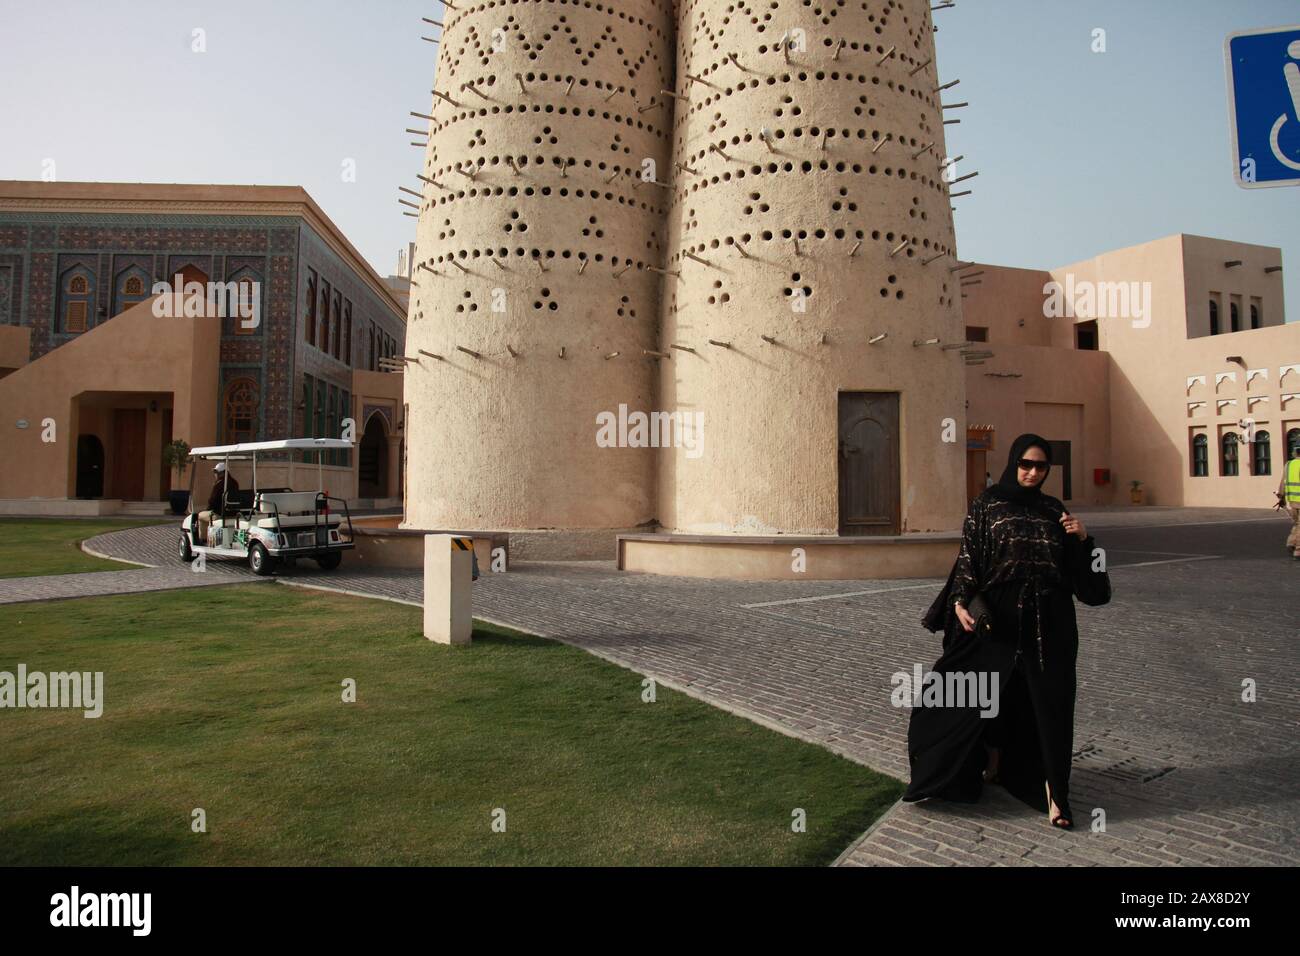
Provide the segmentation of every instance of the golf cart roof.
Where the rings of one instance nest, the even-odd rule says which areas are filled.
[[[340,439],[314,438],[303,438],[273,441],[246,443],[192,449],[188,457],[194,459],[223,459],[229,457],[250,457],[257,452],[329,450],[344,450],[354,448],[354,443]]]

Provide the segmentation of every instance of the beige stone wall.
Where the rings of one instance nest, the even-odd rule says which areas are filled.
[[[900,392],[902,528],[906,531],[957,528],[964,513],[964,369],[958,352],[912,344],[915,339],[960,343],[963,332],[953,267],[955,243],[947,186],[941,179],[944,138],[928,1],[809,6],[792,2],[749,6],[729,0],[692,0],[681,7],[678,47],[678,105],[675,134],[669,268],[681,274],[665,282],[660,380],[659,403],[666,410],[704,411],[704,454],[694,460],[680,448],[659,457],[659,519],[670,531],[834,534],[838,531],[837,396],[840,391]],[[955,420],[956,442],[941,442],[942,421]],[[804,48],[782,52],[783,33]],[[795,311],[796,289],[805,293],[806,312]]]
[[[436,183],[412,181],[423,194],[419,216],[406,354],[420,361],[407,367],[408,527],[510,529],[631,527],[654,517],[652,464],[648,450],[598,448],[595,416],[621,404],[647,410],[653,401],[654,362],[641,353],[654,347],[660,277],[649,268],[663,266],[667,191],[638,179],[644,159],[656,161],[661,179],[667,176],[672,100],[659,91],[672,88],[672,22],[668,0],[619,0],[615,3],[473,3],[446,10],[435,85],[440,94],[431,105],[430,140],[421,174]]]
[[[3,454],[0,458],[0,499],[33,498],[69,498],[75,496],[76,440],[81,432],[79,395],[102,392],[104,405],[117,396],[117,407],[140,407],[148,402],[139,396],[158,396],[161,410],[170,394],[173,411],[173,435],[196,447],[214,443],[216,424],[217,363],[220,320],[215,318],[161,318],[154,316],[152,297],[0,380],[0,407],[5,410]],[[157,497],[160,471],[156,414],[149,415],[145,494]],[[87,402],[87,428],[102,436],[107,425],[93,403]],[[56,442],[43,442],[41,422],[48,417],[56,422]],[[115,497],[111,484],[106,482],[105,495]],[[18,419],[30,423],[24,430],[16,427]],[[106,470],[111,476],[112,458],[106,459]],[[172,308],[183,312],[183,303]]]
[[[0,325],[0,377],[27,364],[30,356],[30,328],[13,325]]]
[[[988,457],[995,479],[1010,441],[1023,430],[1074,441],[1075,502],[1128,504],[1130,481],[1142,480],[1148,503],[1168,506],[1271,507],[1285,457],[1286,432],[1300,427],[1300,325],[1286,325],[1280,273],[1265,271],[1282,264],[1278,249],[1177,234],[1044,272],[980,265],[982,284],[967,291],[966,324],[988,326],[992,359],[968,370],[969,419],[995,425],[999,452]],[[1109,306],[1096,318],[1100,352],[1076,351],[1073,327],[1084,317],[1045,317],[1043,285],[1051,281],[1079,290],[1084,284],[1149,283],[1147,314],[1112,315]],[[1222,475],[1220,440],[1246,416],[1270,436],[1270,474],[1252,474],[1247,446],[1239,448],[1239,475]],[[1192,477],[1192,440],[1200,432],[1209,440],[1209,476]],[[1208,300],[1219,294],[1221,334],[1209,336]],[[1228,306],[1235,296],[1242,303],[1240,332],[1230,333]],[[1092,485],[1093,468],[1110,468],[1113,481],[1108,488]],[[1263,328],[1249,330],[1249,303],[1259,303]],[[1048,490],[1059,496],[1059,479],[1054,474]]]
[[[969,420],[995,426],[994,448],[987,454],[986,469],[995,481],[999,478],[1014,438],[1029,431],[1052,440],[1070,441],[1072,483],[1070,504],[1108,505],[1112,500],[1112,487],[1093,485],[1093,470],[1111,466],[1109,424],[1110,359],[1104,352],[1068,350],[1043,346],[1008,345],[994,339],[988,346],[995,356],[968,369]],[[1063,477],[1055,467],[1043,490],[1063,500]]]

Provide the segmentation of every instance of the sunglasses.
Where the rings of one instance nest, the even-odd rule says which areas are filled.
[[[1023,470],[1036,470],[1046,472],[1049,466],[1048,462],[1044,461],[1025,458],[1021,458],[1018,462],[1019,468]]]

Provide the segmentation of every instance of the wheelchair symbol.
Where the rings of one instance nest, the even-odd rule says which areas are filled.
[[[1300,163],[1284,155],[1279,143],[1279,134],[1290,117],[1284,111],[1275,122],[1270,133],[1270,147],[1277,160],[1290,169],[1300,170]],[[1300,65],[1294,62],[1288,62],[1284,67],[1283,72],[1297,119],[1300,122]],[[1300,60],[1300,39],[1289,44],[1287,54],[1295,60]]]

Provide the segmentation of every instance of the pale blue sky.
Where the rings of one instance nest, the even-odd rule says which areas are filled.
[[[60,180],[303,185],[381,273],[390,273],[415,227],[397,203],[397,185],[411,185],[422,154],[404,133],[409,111],[426,109],[437,48],[420,40],[422,16],[439,17],[442,4],[392,0],[222,0],[213,3],[178,0],[0,0],[0,179],[40,179],[43,160],[54,159]],[[1300,23],[1300,2],[1283,0],[959,0],[956,8],[937,13],[940,79],[962,81],[946,98],[971,101],[949,133],[949,153],[967,155],[959,172],[979,171],[972,196],[958,199],[957,234],[961,257],[1021,267],[1051,267],[1169,234],[1185,232],[1282,247],[1289,319],[1300,322],[1300,188],[1244,190],[1233,184],[1223,59],[1223,38],[1239,29]],[[1091,53],[1091,32],[1106,29],[1108,52]],[[207,53],[191,53],[193,29],[206,30]],[[357,182],[342,181],[344,160],[356,160]]]

